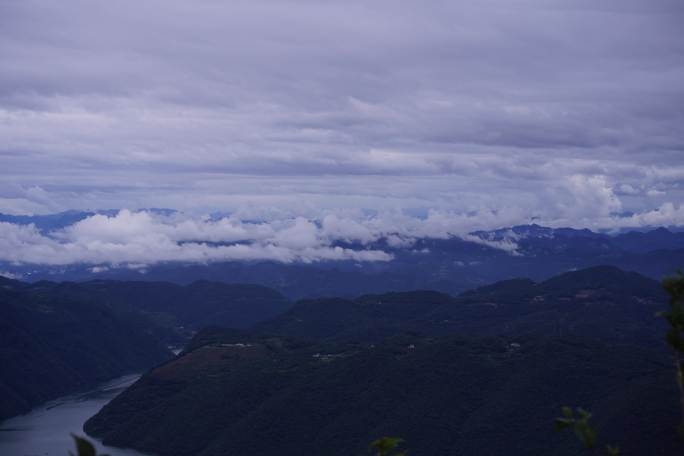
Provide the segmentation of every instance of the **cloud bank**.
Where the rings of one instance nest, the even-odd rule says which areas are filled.
[[[459,238],[505,251],[513,255],[518,254],[515,239],[492,240],[469,234],[474,229],[500,227],[500,214],[460,214],[432,211],[423,218],[399,213],[345,215],[327,214],[322,219],[310,220],[302,217],[256,221],[245,221],[235,216],[195,218],[185,214],[122,210],[113,215],[94,214],[65,227],[46,232],[33,224],[24,225],[0,221],[0,262],[18,265],[31,264],[59,266],[77,264],[93,264],[92,272],[101,272],[112,266],[138,268],[167,262],[206,263],[225,261],[274,261],[283,263],[332,261],[379,262],[392,261],[394,249],[411,249],[417,238]],[[623,217],[609,216],[601,219],[605,229],[630,226],[637,227],[658,225],[665,221],[677,220],[684,225],[684,207],[666,204],[657,210]]]
[[[216,221],[204,220],[177,220],[144,212],[132,212],[124,209],[114,216],[94,215],[65,228],[48,234],[43,234],[33,225],[22,225],[0,222],[0,260],[20,264],[68,265],[77,263],[140,266],[166,262],[178,262],[205,263],[217,261],[248,260],[271,260],[285,263],[342,260],[365,261],[389,261],[392,255],[376,250],[355,250],[332,245],[331,239],[325,237],[325,232],[307,220],[300,218],[281,224],[245,224],[225,218]]]

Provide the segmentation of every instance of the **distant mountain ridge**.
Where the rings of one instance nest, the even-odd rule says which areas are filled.
[[[568,246],[579,245],[583,242],[591,242],[594,247],[598,243],[603,243],[603,249],[620,249],[630,252],[647,252],[657,250],[676,250],[684,248],[684,232],[673,232],[664,227],[659,227],[643,231],[628,230],[613,234],[595,232],[588,229],[560,228],[550,228],[533,224],[531,225],[521,225],[489,231],[478,231],[470,234],[484,240],[493,241],[508,241],[522,244],[523,251],[528,250],[533,251],[535,247],[535,241],[555,241],[567,242]]]
[[[187,284],[200,280],[238,284],[256,284],[275,289],[289,298],[336,296],[350,297],[371,293],[380,293],[389,290],[401,291],[428,289],[454,294],[493,282],[523,276],[539,281],[566,271],[607,264],[654,278],[660,278],[684,264],[684,248],[677,248],[684,233],[672,233],[659,230],[654,234],[645,233],[627,234],[617,237],[576,233],[573,229],[567,236],[564,230],[556,230],[553,238],[548,236],[519,238],[509,246],[513,252],[490,246],[487,241],[477,242],[456,237],[447,239],[417,239],[411,247],[392,247],[380,241],[367,247],[385,249],[393,255],[393,261],[357,263],[350,261],[334,261],[305,264],[301,263],[285,264],[272,261],[241,261],[200,264],[165,263],[144,267],[144,275],[138,270],[125,267],[116,268],[106,267],[94,273],[91,265],[70,265],[51,268],[32,265],[0,264],[0,270],[35,281],[44,279],[55,280],[89,281],[93,278],[126,281],[160,281]],[[643,246],[629,244],[632,237],[643,239]],[[622,246],[623,242],[631,245],[628,250]],[[656,246],[658,250],[646,250]]]
[[[493,282],[523,276],[539,281],[563,272],[605,264],[636,272],[654,278],[660,278],[684,264],[684,232],[675,232],[662,227],[644,231],[630,231],[613,234],[594,232],[587,229],[553,228],[532,224],[487,231],[476,231],[462,237],[405,239],[398,244],[385,237],[369,243],[336,241],[334,246],[357,250],[371,249],[384,251],[393,257],[387,262],[324,261],[309,263],[281,263],[274,261],[245,261],[194,263],[170,262],[137,266],[78,264],[49,266],[0,262],[0,272],[29,281],[50,280],[88,281],[95,279],[130,281],[158,281],[188,284],[200,280],[238,284],[255,284],[272,288],[292,299],[332,296],[351,297],[390,290],[401,291],[428,289],[454,294]],[[42,216],[0,216],[0,221],[25,224],[33,223],[45,234],[59,229],[96,213],[70,211],[64,213]],[[169,209],[149,209],[154,213],[169,215]],[[117,211],[99,211],[105,215],[115,215]]]
[[[231,284],[201,280],[185,285],[163,282],[94,280],[85,282],[68,283],[39,282],[35,285],[51,286],[54,291],[74,299],[85,299],[91,302],[98,301],[122,310],[143,312],[157,320],[163,320],[168,327],[182,326],[192,331],[208,325],[220,325],[236,328],[246,328],[262,320],[276,316],[290,307],[292,303],[275,290],[263,286],[251,284]]]
[[[615,342],[646,343],[660,343],[664,324],[654,316],[665,301],[665,295],[658,282],[635,273],[608,266],[600,266],[578,271],[568,272],[539,283],[526,279],[507,280],[466,292],[456,297],[432,291],[421,291],[365,295],[355,299],[325,298],[298,301],[289,311],[254,326],[256,332],[309,339],[325,339],[354,342],[376,341],[400,332],[411,331],[426,335],[456,334],[474,336],[498,336],[502,335],[593,338],[599,333],[605,342],[612,330],[605,329],[616,325],[622,328]]]

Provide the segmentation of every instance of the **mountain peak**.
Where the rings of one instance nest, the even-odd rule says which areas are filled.
[[[588,289],[606,289],[623,294],[630,294],[636,296],[660,296],[663,292],[658,282],[635,272],[625,271],[616,267],[607,265],[601,265],[584,269],[566,272],[542,282],[538,286],[550,293],[561,293],[573,291],[581,288]]]

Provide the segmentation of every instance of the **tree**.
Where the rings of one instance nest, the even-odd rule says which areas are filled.
[[[682,411],[682,420],[678,429],[680,436],[684,437],[684,276],[680,270],[674,275],[664,279],[662,283],[663,287],[670,297],[669,303],[670,309],[659,314],[667,321],[670,326],[667,333],[666,338],[667,343],[672,347],[676,373],[676,379],[679,390],[680,398],[680,404]]]
[[[665,319],[670,326],[666,334],[666,341],[672,348],[675,365],[676,379],[679,391],[682,420],[678,427],[678,434],[684,439],[684,276],[680,270],[673,275],[662,280],[662,286],[669,295],[669,309],[657,314]],[[585,448],[591,450],[596,448],[596,432],[590,422],[591,413],[581,408],[577,409],[577,417],[571,407],[562,407],[562,417],[555,419],[556,430],[572,429]],[[606,453],[611,456],[620,455],[619,448],[608,445],[605,448]]]

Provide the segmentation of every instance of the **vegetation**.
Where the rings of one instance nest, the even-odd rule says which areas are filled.
[[[406,456],[406,451],[399,451],[399,447],[403,444],[403,439],[396,437],[390,437],[389,436],[378,439],[371,443],[370,449],[375,456]]]
[[[125,312],[108,306],[102,301],[89,301],[69,296],[65,290],[69,285],[42,283],[32,285],[0,278],[0,420],[29,411],[32,407],[60,396],[91,387],[115,377],[134,372],[140,372],[173,356],[164,344],[165,339],[143,315]]]
[[[91,442],[84,438],[71,434],[75,442],[77,452],[76,456],[109,456],[106,454],[102,454],[102,453],[98,455],[94,446]],[[74,455],[71,451],[69,456],[74,456]]]
[[[318,340],[351,341],[381,341],[394,334],[412,331],[424,335],[454,335],[481,337],[506,335],[513,337],[534,335],[581,340],[608,340],[653,346],[661,344],[662,323],[652,316],[661,309],[665,294],[657,281],[612,267],[602,266],[562,274],[539,283],[528,280],[505,281],[471,291],[455,297],[432,291],[420,291],[363,296],[356,299],[314,299],[299,301],[288,312],[254,326],[254,332]]]
[[[661,313],[669,325],[669,327],[666,338],[668,344],[672,347],[676,372],[676,381],[678,386],[682,416],[682,420],[679,427],[679,433],[684,439],[684,276],[680,271],[675,275],[664,280],[662,285],[670,297],[669,303],[670,309]]]
[[[666,296],[658,282],[610,267],[564,274],[541,284],[525,281],[500,283],[457,298],[433,292],[391,293],[365,296],[354,300],[336,299],[307,300],[297,303],[291,311],[250,331],[225,331],[215,328],[198,333],[183,356],[150,372],[86,423],[86,432],[114,446],[131,447],[165,456],[239,454],[322,454],[337,456],[365,454],[365,443],[383,435],[404,437],[415,454],[452,454],[455,447],[463,454],[575,454],[574,442],[548,433],[548,417],[565,402],[588,404],[601,419],[596,425],[607,442],[619,441],[624,454],[675,454],[681,449],[668,438],[667,423],[679,420],[670,399],[675,390],[668,357],[662,345],[663,321],[653,317]]]
[[[566,429],[571,429],[586,449],[593,450],[597,447],[597,433],[590,421],[592,414],[581,408],[576,408],[577,416],[572,408],[566,406],[561,408],[562,416],[555,419],[555,425],[557,432]],[[603,448],[608,456],[620,456],[620,449],[616,446],[607,445]]]
[[[682,419],[677,429],[680,437],[684,438],[684,276],[679,270],[675,275],[665,278],[661,284],[669,296],[669,309],[657,314],[666,320],[669,326],[665,339],[672,349],[675,365],[676,381],[678,388]],[[577,408],[577,417],[571,407],[562,407],[562,417],[555,419],[556,430],[572,429],[577,437],[586,449],[593,450],[596,446],[596,430],[590,422],[592,414],[581,408]],[[619,448],[607,444],[604,451],[610,456],[616,456],[620,454]]]
[[[375,456],[406,456],[407,453],[403,451],[399,451],[399,448],[403,442],[403,439],[396,437],[384,437],[374,441],[370,444],[369,449]],[[109,456],[106,454],[100,454],[98,455],[94,446],[91,442],[84,438],[72,434],[77,450],[76,456]],[[70,452],[70,456],[74,456],[74,454]]]
[[[159,282],[132,282],[94,281],[83,283],[60,283],[48,282],[26,283],[0,277],[0,392],[0,420],[26,412],[36,405],[76,391],[92,387],[99,383],[124,374],[144,371],[172,357],[167,346],[184,344],[190,336],[190,331],[211,324],[220,324],[227,327],[244,327],[284,311],[291,305],[283,296],[273,290],[253,285],[231,285],[203,281],[184,286]]]
[[[556,442],[542,431],[548,424],[549,410],[559,406],[559,399],[589,404],[601,419],[595,426],[588,410],[563,407],[555,428],[571,430],[587,449],[601,455],[640,454],[676,454],[682,446],[668,439],[667,423],[678,421],[670,402],[675,390],[665,352],[648,331],[655,332],[654,304],[661,300],[651,281],[612,269],[598,268],[560,276],[542,284],[510,281],[455,298],[430,292],[398,293],[362,297],[356,300],[318,300],[301,302],[289,313],[260,327],[264,332],[211,329],[197,335],[184,355],[151,371],[86,423],[85,431],[110,445],[131,447],[165,456],[236,454],[325,454],[343,456],[371,451],[376,456],[404,456],[398,437],[385,437],[374,441],[368,449],[358,445],[379,435],[402,435],[418,454],[450,453],[456,447],[463,454],[478,453],[520,455],[550,452],[556,455],[575,454],[569,441]],[[667,339],[677,355],[678,382],[681,382],[682,274],[663,283],[671,298],[671,309],[663,315],[670,326]],[[474,332],[486,326],[488,338],[444,336],[445,326],[447,334],[459,328]],[[294,339],[286,335],[293,330],[309,339]],[[629,293],[621,293],[620,283],[630,282]],[[619,439],[621,448],[600,443]],[[308,334],[309,322],[317,322]]]

